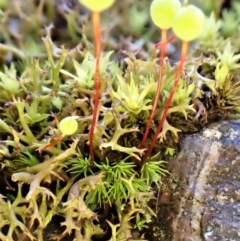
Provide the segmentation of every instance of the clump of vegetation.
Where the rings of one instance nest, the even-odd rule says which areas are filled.
[[[240,45],[236,40],[240,35],[240,29],[233,32],[226,32],[230,17],[225,13],[222,18],[227,18],[228,22],[221,21],[213,13],[206,18],[200,9],[195,6],[177,1],[154,0],[151,5],[146,7],[141,1],[113,1],[99,1],[61,2],[20,0],[16,1],[2,1],[0,16],[0,92],[0,214],[0,240],[44,240],[44,232],[54,217],[60,217],[63,230],[50,238],[63,241],[65,236],[73,234],[76,240],[144,240],[145,231],[152,219],[156,214],[148,202],[155,198],[154,186],[161,188],[161,177],[168,174],[165,166],[167,155],[173,154],[179,142],[180,132],[185,133],[195,132],[207,124],[225,118],[239,118],[240,106],[239,58]],[[176,48],[182,39],[182,51],[176,51],[180,58],[179,63],[172,63],[170,54],[166,46]],[[234,17],[232,21],[239,21],[239,5],[236,0],[231,11]],[[156,29],[150,18],[162,31],[162,41],[155,46],[159,36],[154,34]],[[170,7],[163,19],[159,19],[158,12],[164,7]],[[108,15],[102,14],[100,30],[100,12],[111,6]],[[172,27],[175,38],[168,38],[166,31]],[[197,40],[192,48],[188,51],[188,41]],[[153,31],[146,31],[145,26],[152,26]],[[132,13],[130,21],[128,12]],[[204,27],[204,32],[199,31]]]

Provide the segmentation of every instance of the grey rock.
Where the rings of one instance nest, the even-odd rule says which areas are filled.
[[[157,218],[149,230],[148,239],[154,241],[240,241],[240,138],[240,121],[221,121],[223,122],[213,124],[199,133],[187,136],[183,140],[181,146],[181,150],[177,156],[168,162],[168,168],[171,174],[163,179],[163,184],[160,191],[157,207]]]

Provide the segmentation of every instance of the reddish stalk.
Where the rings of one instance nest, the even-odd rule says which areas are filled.
[[[94,82],[95,88],[94,104],[93,111],[93,116],[91,125],[90,129],[89,142],[90,153],[91,159],[91,166],[95,165],[94,164],[94,157],[93,142],[95,126],[97,121],[98,108],[99,104],[100,94],[100,66],[99,68],[100,63],[101,45],[101,41],[100,22],[100,13],[96,11],[92,13],[93,31],[94,32],[95,48],[96,65],[95,68],[95,84]]]
[[[179,80],[181,76],[183,68],[183,66],[186,56],[188,48],[188,43],[187,41],[183,41],[182,43],[182,47],[180,61],[175,78],[174,84],[171,90],[165,106],[164,109],[160,122],[153,138],[150,146],[141,163],[141,168],[142,168],[148,158],[151,154],[151,153],[156,141],[159,134],[162,129],[164,122],[166,119],[168,110],[171,104],[172,99],[175,92],[177,88]]]
[[[65,136],[66,135],[62,135],[60,136],[54,141],[53,142],[46,145],[42,148],[39,149],[40,156],[42,156],[42,153],[47,149],[50,147],[52,147],[58,144]]]
[[[146,129],[141,143],[139,147],[140,149],[144,147],[151,125],[153,119],[156,111],[156,109],[160,95],[162,84],[162,80],[164,63],[164,59],[166,50],[167,40],[167,29],[162,29],[161,34],[162,35],[162,39],[160,47],[160,60],[159,64],[158,81],[156,93],[154,100],[152,109],[150,117],[147,123]],[[157,48],[160,45],[156,45]]]
[[[155,47],[156,48],[160,48],[165,42],[166,46],[169,42],[170,43],[175,40],[175,38],[177,37],[173,36],[172,37],[166,40],[167,41],[162,41],[156,44]]]

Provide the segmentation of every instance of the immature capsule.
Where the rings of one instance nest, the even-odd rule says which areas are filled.
[[[150,14],[153,21],[155,25],[162,29],[168,29],[172,27],[174,17],[177,11],[180,9],[181,5],[180,1],[178,0],[154,0],[151,5],[150,10]]]
[[[201,10],[195,6],[193,5],[188,5],[179,9],[174,18],[174,20],[172,28],[175,35],[182,40],[188,42],[193,40],[197,38],[201,35],[204,25],[205,21],[205,16]]]
[[[110,7],[115,1],[116,0],[79,0],[80,2],[81,3],[86,7],[92,11],[100,12]]]
[[[70,116],[68,117],[67,117],[61,120],[59,124],[59,129],[62,133],[64,135],[71,135],[75,133],[77,131],[78,127],[78,123],[76,119],[78,117],[74,116]]]

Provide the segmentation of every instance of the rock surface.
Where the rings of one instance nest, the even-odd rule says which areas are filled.
[[[152,241],[240,241],[240,136],[240,121],[224,121],[222,122],[213,124],[199,133],[188,136],[183,140],[180,153],[168,163],[168,168],[171,174],[163,179],[163,184],[159,196],[157,208],[157,218],[149,231],[147,238]]]

